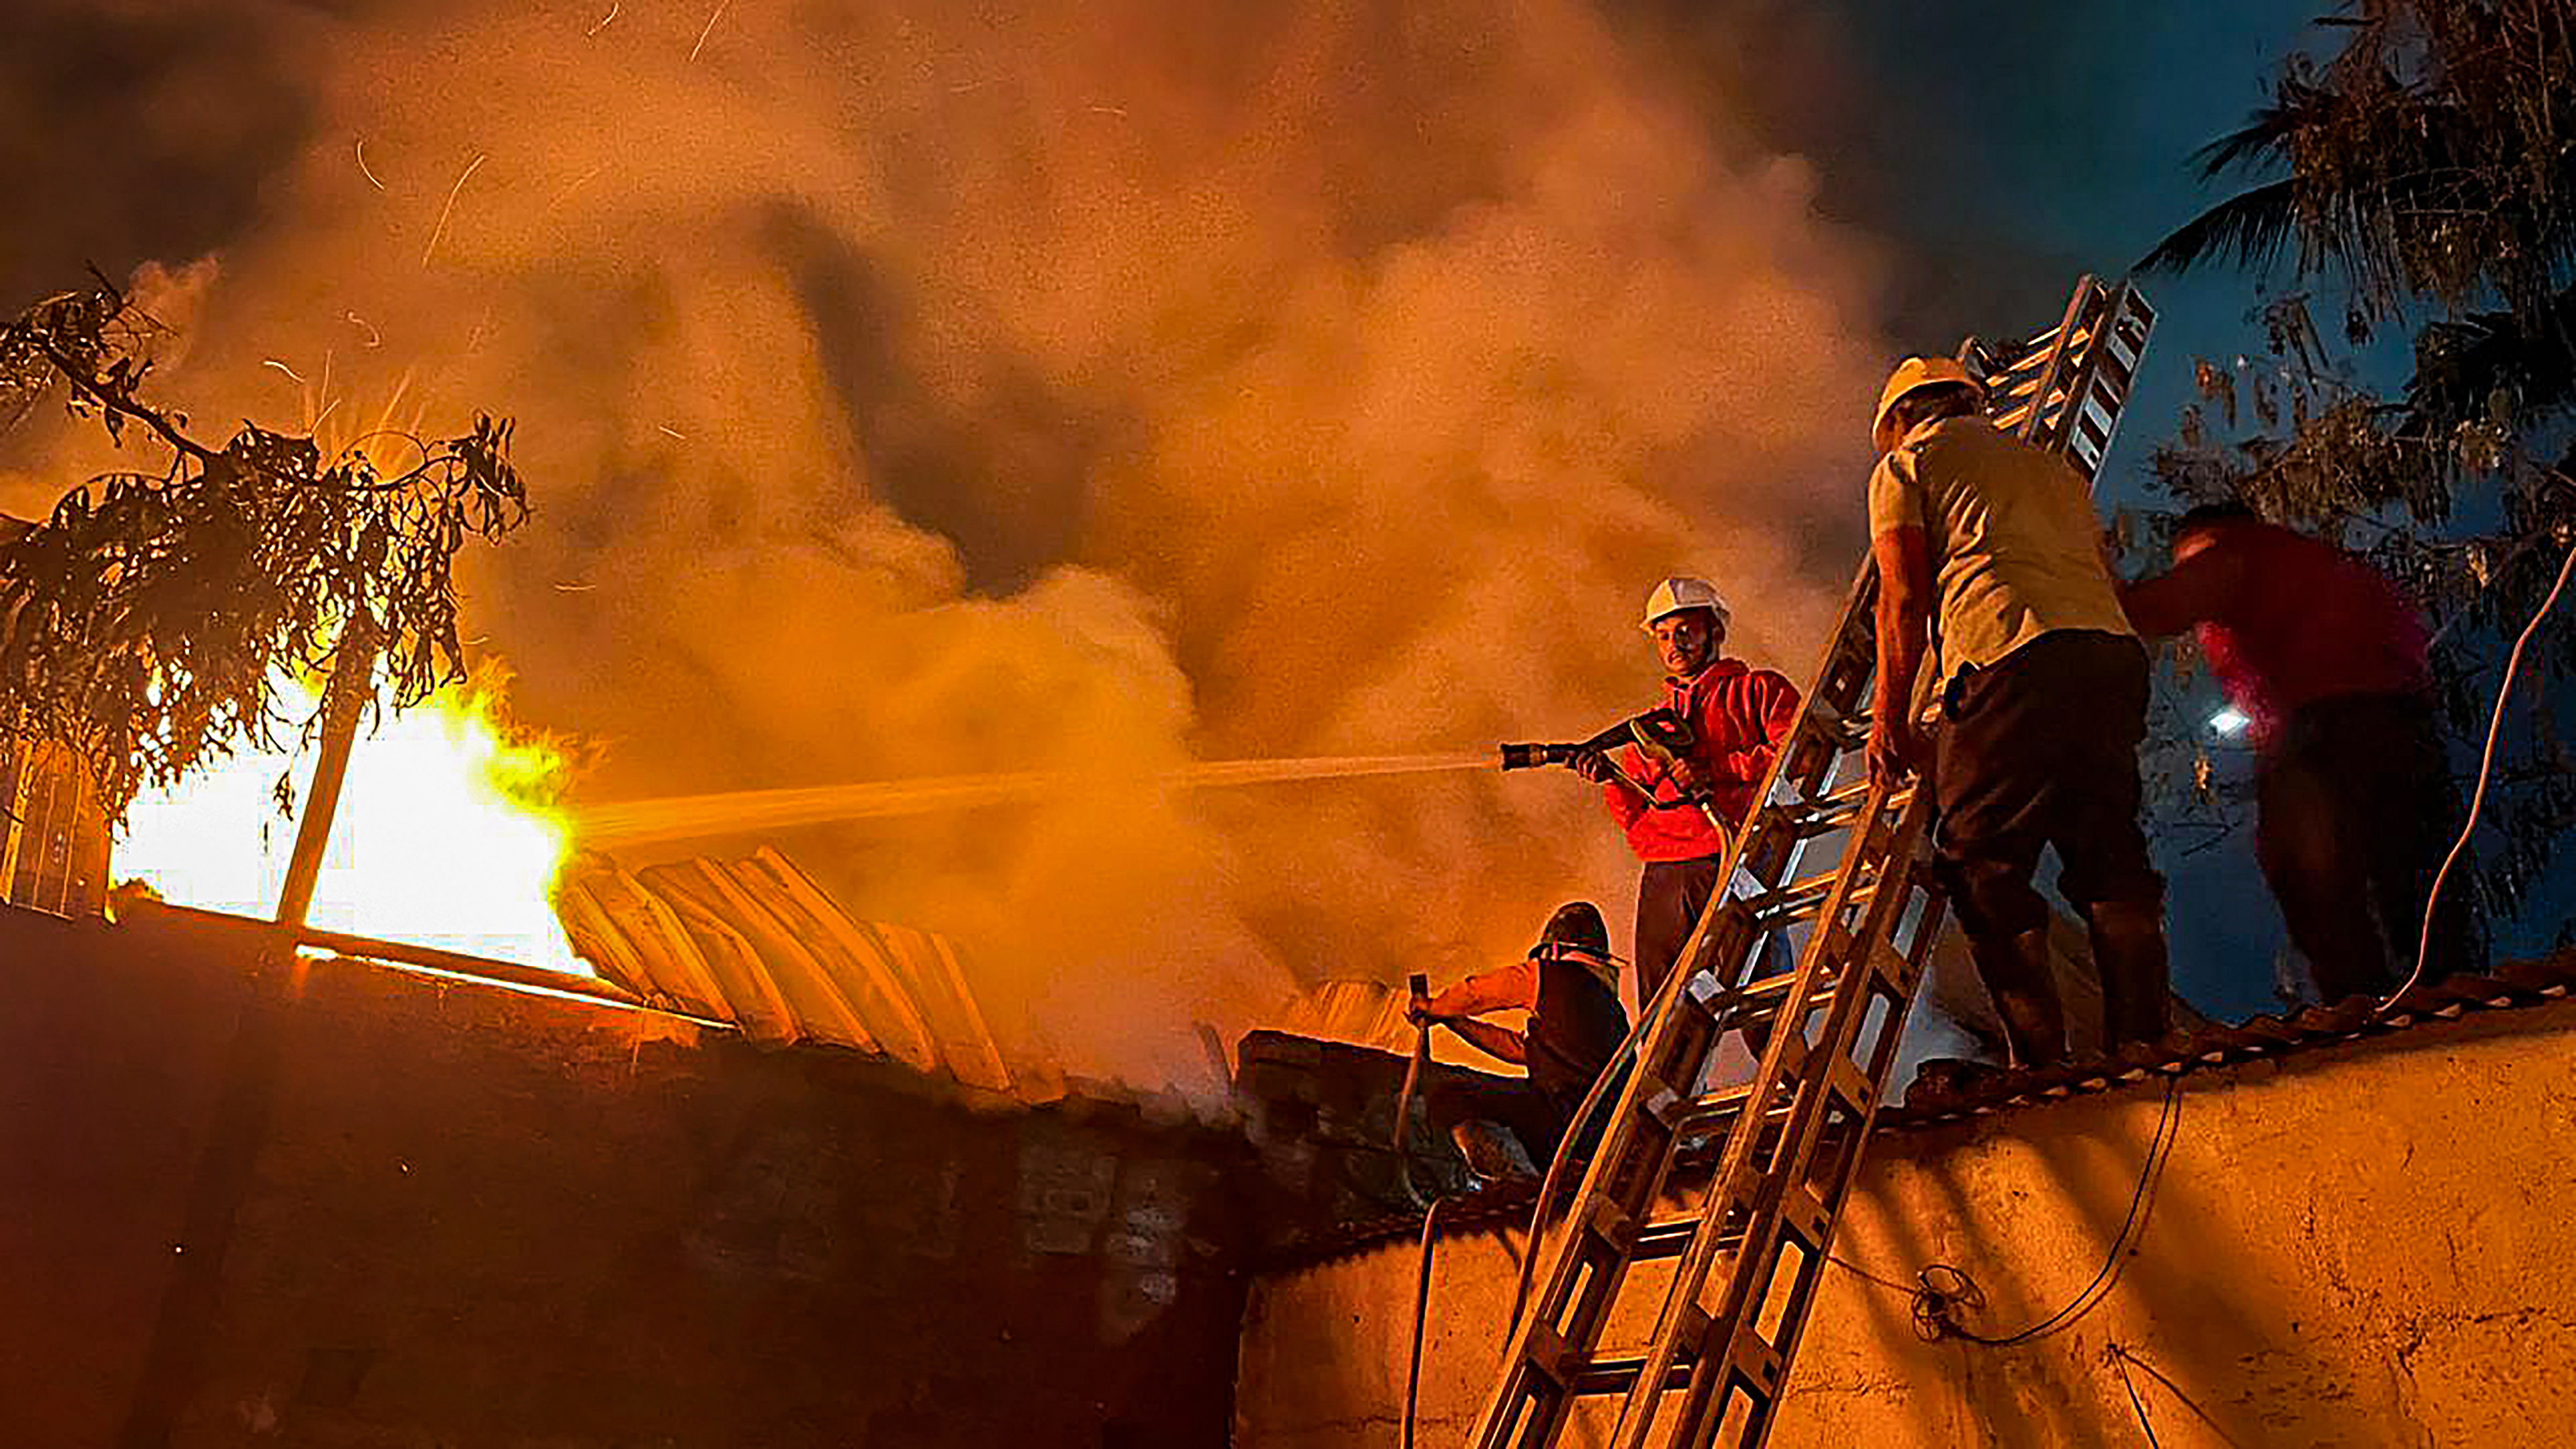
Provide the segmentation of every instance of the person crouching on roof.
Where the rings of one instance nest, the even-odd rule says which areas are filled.
[[[1525,1069],[1517,1080],[1467,1072],[1444,1078],[1426,1090],[1425,1104],[1433,1129],[1447,1132],[1472,1170],[1487,1181],[1529,1175],[1553,1157],[1584,1098],[1625,1041],[1629,1021],[1617,994],[1617,971],[1600,911],[1586,901],[1559,907],[1523,960],[1469,977],[1430,997],[1414,999],[1406,1014],[1415,1025],[1442,1025],[1482,1052]],[[1530,1013],[1521,1032],[1482,1018],[1510,1010]]]

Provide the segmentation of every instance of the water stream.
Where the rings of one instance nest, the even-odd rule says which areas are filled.
[[[1495,757],[1491,752],[1351,757],[1347,756],[1205,762],[1140,776],[1095,772],[1025,772],[910,779],[668,797],[575,808],[571,813],[574,835],[584,847],[607,848],[1024,802],[1108,786],[1165,789],[1223,788],[1281,782],[1438,773],[1494,768]]]

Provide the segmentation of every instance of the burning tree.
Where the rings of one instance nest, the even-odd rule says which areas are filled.
[[[66,493],[43,522],[0,539],[0,745],[56,744],[87,764],[108,819],[119,821],[139,790],[166,785],[247,747],[274,751],[285,736],[313,739],[334,707],[408,706],[465,677],[452,562],[468,538],[496,539],[526,517],[525,486],[508,458],[512,423],[481,415],[465,435],[431,439],[386,429],[328,451],[314,439],[245,424],[219,449],[193,438],[185,415],[143,397],[156,323],[105,282],[41,302],[0,332],[0,432],[54,396],[116,443],[167,455],[161,468],[109,471]],[[285,687],[298,676],[329,676],[337,686],[308,706]]]
[[[2205,176],[2257,179],[2165,240],[2142,265],[2179,270],[2224,261],[2263,273],[2288,256],[2299,288],[2263,304],[2264,354],[2198,370],[2202,400],[2152,462],[2161,490],[2183,504],[2228,495],[2347,543],[2414,588],[2441,631],[2434,664],[2453,726],[2482,738],[2504,650],[2549,592],[2576,534],[2576,105],[2576,26],[2564,5],[2520,0],[2353,0],[2325,23],[2344,37],[2333,56],[2288,60],[2267,105],[2199,155]],[[2527,899],[2576,816],[2576,765],[2553,729],[2550,704],[2576,676],[2576,639],[2564,630],[2534,656],[2538,719],[2499,763],[2491,821],[2503,835],[2484,884],[2507,910]],[[2374,385],[2362,356],[2391,333],[2412,337],[2412,370],[2394,390]],[[2333,336],[2316,320],[2341,312]]]

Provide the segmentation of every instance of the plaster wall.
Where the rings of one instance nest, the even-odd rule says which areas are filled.
[[[2515,1446],[2576,1442],[2576,1254],[2567,1247],[2576,1173],[2576,1002],[2423,1024],[2403,1033],[2179,1078],[2173,1144],[2136,1240],[2098,1304],[2052,1335],[2009,1349],[1917,1337],[1909,1294],[1830,1266],[1771,1444],[1876,1449],[2133,1445],[2194,1446]],[[2165,1102],[2162,1084],[2152,1083],[1877,1140],[1833,1251],[1861,1272],[1904,1284],[1927,1262],[1962,1268],[1985,1299],[1965,1320],[1992,1337],[2020,1331],[2085,1293],[2120,1230]],[[1236,1394],[1238,1449],[1355,1449],[1392,1443],[1403,1396],[1418,1254],[1408,1239],[1258,1275],[1250,1292]],[[1508,1318],[1519,1232],[1446,1235],[1436,1253],[1418,1443],[1432,1449],[1463,1443],[1491,1383]],[[1603,1444],[1607,1425],[1589,1418],[1568,1443]],[[1630,1321],[1610,1341],[1640,1343],[1647,1326]]]

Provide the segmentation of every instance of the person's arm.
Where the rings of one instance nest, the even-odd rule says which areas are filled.
[[[1575,767],[1580,775],[1601,785],[1606,805],[1623,830],[1630,828],[1650,807],[1650,801],[1624,778],[1608,752],[1592,751],[1578,758]],[[1634,765],[1635,761],[1622,761],[1620,765]]]
[[[1787,678],[1772,670],[1755,671],[1747,680],[1748,702],[1757,721],[1758,738],[1722,755],[1719,763],[1734,778],[1757,784],[1767,776],[1777,752],[1795,722],[1800,704],[1799,690]]]
[[[2215,543],[2185,559],[2163,575],[2119,586],[2120,601],[2133,629],[2150,638],[2173,635],[2216,617],[2227,609],[2242,581],[2243,565],[2237,551]]]
[[[1443,1019],[1440,1023],[1456,1033],[1471,1046],[1501,1060],[1519,1065],[1526,1065],[1526,1043],[1523,1034],[1485,1021],[1465,1018]]]
[[[1502,1010],[1531,1010],[1536,1006],[1537,970],[1535,963],[1525,958],[1514,963],[1470,976],[1433,995],[1423,1007],[1425,1014],[1436,1020],[1455,1020],[1475,1017]]]
[[[1879,576],[1876,628],[1878,661],[1868,754],[1871,775],[1882,784],[1892,783],[1918,763],[1922,745],[1912,712],[1914,695],[1929,637],[1932,591],[1928,540],[1922,527],[1904,525],[1877,534],[1872,545]]]
[[[1472,1046],[1508,1063],[1525,1064],[1526,1046],[1522,1033],[1474,1018],[1494,1011],[1535,1009],[1538,979],[1536,963],[1526,958],[1515,963],[1473,975],[1433,996],[1419,1008],[1420,1019],[1448,1027]]]

